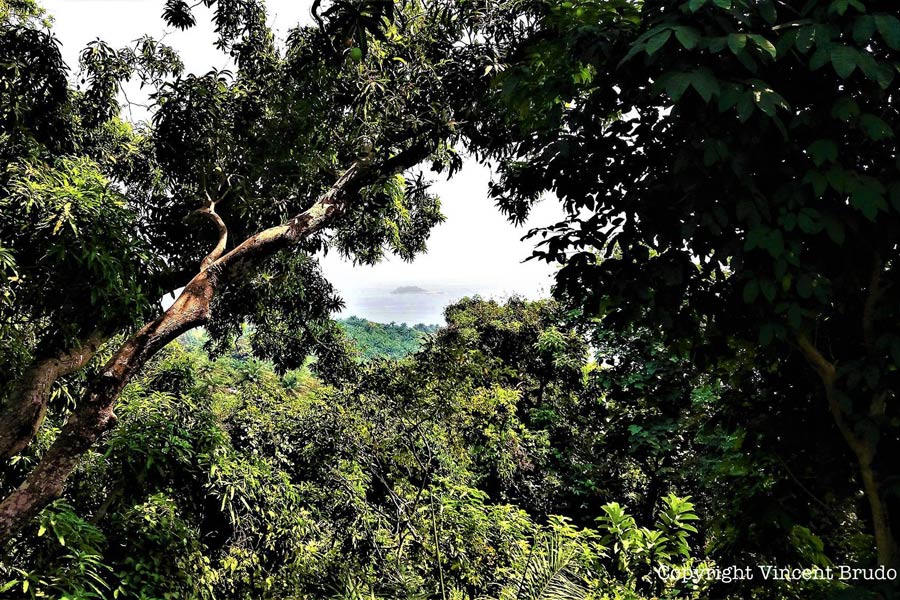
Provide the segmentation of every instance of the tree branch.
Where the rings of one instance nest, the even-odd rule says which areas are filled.
[[[105,336],[95,331],[84,343],[50,356],[36,360],[14,385],[0,415],[0,458],[8,458],[16,455],[27,447],[38,431],[45,417],[52,386],[59,377],[77,371],[87,364],[105,340]]]
[[[801,333],[796,336],[798,346],[806,359],[819,375],[823,382],[828,386],[833,385],[836,374],[836,370],[833,364],[824,357],[805,335]]]
[[[858,436],[846,419],[836,395],[835,385],[836,369],[803,334],[798,334],[797,343],[807,360],[819,374],[824,384],[830,411],[840,432],[857,459],[859,466],[864,493],[869,505],[875,536],[879,565],[894,566],[896,559],[896,544],[891,529],[888,508],[882,495],[882,490],[877,473],[873,465],[876,451],[876,444],[864,437]],[[882,392],[875,395],[870,405],[870,416],[876,417],[883,411],[886,402],[887,392]]]
[[[202,215],[211,220],[216,227],[219,235],[218,242],[211,252],[201,261],[200,267],[201,271],[206,269],[224,253],[227,244],[228,230],[224,221],[215,211],[215,206],[216,202],[211,200],[208,207],[194,211],[196,213]]]
[[[835,393],[836,368],[833,363],[827,360],[809,339],[802,333],[796,336],[797,344],[806,359],[818,374],[824,385],[830,412],[840,432],[848,444],[861,460],[871,454],[871,450],[863,439],[859,438],[847,422],[843,410],[840,406]]]

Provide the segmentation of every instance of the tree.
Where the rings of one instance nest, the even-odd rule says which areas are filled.
[[[544,238],[536,256],[560,263],[555,295],[590,316],[602,316],[605,328],[623,331],[634,322],[663,330],[672,348],[689,350],[698,364],[726,363],[785,378],[799,390],[824,389],[820,410],[829,412],[855,466],[880,564],[896,564],[898,531],[898,368],[900,361],[898,238],[900,231],[900,173],[897,156],[900,21],[891,2],[844,0],[812,0],[803,4],[739,0],[661,0],[641,2],[597,1],[547,3],[509,68],[498,79],[496,101],[507,108],[507,127],[483,151],[502,160],[493,193],[512,218],[521,219],[535,200],[549,190],[563,202],[570,216],[558,225],[532,232]],[[791,369],[798,355],[811,367],[805,373]]]
[[[429,159],[437,171],[458,169],[453,143],[478,131],[468,124],[480,88],[485,87],[499,47],[480,44],[482,36],[511,37],[518,26],[501,5],[338,0],[324,9],[313,3],[318,26],[293,30],[281,51],[266,26],[263,5],[255,0],[223,3],[209,0],[219,48],[231,54],[236,71],[185,76],[176,52],[149,37],[118,51],[99,41],[81,54],[81,85],[72,90],[55,40],[31,2],[5,3],[0,35],[2,172],[0,267],[4,270],[2,321],[4,387],[0,427],[0,455],[13,457],[30,445],[49,410],[68,413],[65,423],[29,474],[0,504],[0,539],[7,539],[59,493],[80,458],[116,421],[114,409],[122,389],[163,346],[186,331],[204,324],[217,344],[234,337],[245,321],[254,326],[254,350],[283,368],[299,365],[314,346],[325,359],[337,329],[327,316],[340,302],[318,271],[313,254],[328,247],[364,262],[376,261],[388,250],[408,259],[423,249],[429,229],[442,217],[423,175],[409,170]],[[120,119],[119,89],[133,77],[151,92],[152,120],[137,125]],[[172,27],[190,28],[196,20],[187,3],[169,0],[163,15]],[[167,311],[159,305],[162,294],[184,287]],[[71,394],[74,406],[69,410],[58,390]]]
[[[542,321],[554,314],[554,303],[464,301],[452,308],[452,331],[422,352],[402,360],[372,360],[356,366],[353,379],[328,387],[305,371],[278,375],[270,362],[231,354],[211,361],[193,336],[184,336],[158,353],[126,388],[116,408],[121,422],[89,451],[69,481],[65,498],[52,503],[6,547],[0,568],[0,598],[363,598],[533,598],[552,596],[595,598],[699,597],[692,585],[654,576],[654,567],[682,568],[695,562],[689,551],[696,521],[690,501],[666,496],[649,519],[635,519],[617,502],[596,503],[593,518],[578,526],[562,516],[542,519],[486,490],[496,486],[496,472],[520,471],[539,487],[541,474],[531,466],[541,454],[523,422],[536,368],[548,371],[547,352],[534,343]],[[508,493],[525,477],[505,477]]]
[[[410,327],[404,323],[399,325],[395,323],[385,324],[377,323],[352,316],[339,322],[350,340],[357,346],[362,360],[370,360],[376,358],[402,358],[417,351],[428,336],[437,330],[437,325],[428,325],[420,324]]]

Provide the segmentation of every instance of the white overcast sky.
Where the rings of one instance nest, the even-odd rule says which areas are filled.
[[[502,297],[515,293],[536,297],[549,291],[553,267],[538,261],[521,262],[531,254],[532,243],[519,240],[530,227],[554,223],[563,214],[558,205],[550,200],[537,205],[530,221],[523,227],[518,228],[507,222],[487,197],[488,169],[468,160],[465,166],[451,181],[438,181],[434,188],[441,198],[447,221],[435,228],[430,239],[428,252],[411,263],[391,259],[372,267],[358,267],[341,260],[333,252],[323,260],[323,270],[348,303],[347,314],[365,315],[357,299],[375,290],[413,284],[428,289],[449,285],[455,289],[454,295],[473,294]],[[145,34],[160,38],[179,51],[189,72],[204,73],[213,68],[227,68],[229,64],[226,56],[215,50],[212,44],[214,37],[202,7],[197,8],[198,26],[185,32],[167,29],[161,18],[163,0],[45,0],[41,3],[55,19],[53,29],[63,46],[63,55],[70,67],[76,70],[78,52],[90,41],[99,38],[118,48]],[[311,1],[269,0],[267,4],[270,22],[280,40],[295,24],[312,22],[309,12]]]

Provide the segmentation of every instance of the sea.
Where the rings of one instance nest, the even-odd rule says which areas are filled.
[[[516,291],[495,288],[485,284],[421,286],[412,285],[358,288],[341,292],[346,305],[339,315],[342,318],[353,316],[381,323],[404,323],[410,326],[417,324],[445,324],[443,313],[446,306],[461,298],[478,296],[482,298],[503,301],[512,296],[517,295]]]

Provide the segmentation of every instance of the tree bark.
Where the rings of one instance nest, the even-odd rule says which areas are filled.
[[[868,498],[876,544],[878,563],[887,567],[893,567],[897,565],[897,543],[893,536],[887,503],[884,497],[878,475],[872,464],[872,456],[867,454],[862,456],[858,455],[862,481],[866,497]]]
[[[45,417],[53,383],[61,376],[77,371],[88,363],[104,340],[104,336],[95,332],[84,343],[55,355],[36,360],[14,385],[7,402],[0,413],[0,459],[8,458],[16,455],[29,445],[39,429]]]

